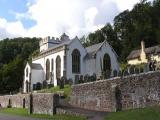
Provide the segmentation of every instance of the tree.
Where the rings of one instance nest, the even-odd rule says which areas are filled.
[[[39,43],[39,39],[35,38],[15,38],[13,39],[5,39],[1,41],[0,42],[0,94],[3,94],[12,92],[16,92],[22,87],[23,77],[23,72],[26,62],[35,50],[37,50],[39,46],[38,43]]]

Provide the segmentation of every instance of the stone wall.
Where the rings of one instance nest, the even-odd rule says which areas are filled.
[[[33,94],[24,94],[8,95],[0,96],[0,103],[3,108],[11,107],[20,108],[28,108],[28,109],[30,113],[43,114],[49,114],[54,115],[52,114],[56,113],[56,108],[59,104],[59,96],[57,94],[49,93],[35,93]]]
[[[137,75],[133,75],[122,78],[119,77],[111,79],[106,80],[102,80],[89,83],[81,84],[72,86],[72,92],[70,102],[70,104],[76,107],[79,107],[92,110],[105,111],[110,111],[125,110],[130,109],[141,108],[149,106],[159,105],[160,103],[160,71],[156,71],[158,72],[152,72],[144,73]]]
[[[35,93],[37,94],[32,94],[32,104],[33,110],[32,108],[33,113],[40,114],[48,114],[52,115],[55,114],[55,107],[58,106],[59,96],[55,95],[57,94],[49,93]]]
[[[0,96],[0,103],[2,107],[8,107],[9,103],[11,107],[24,108],[28,108],[29,106],[29,95],[27,94],[19,94],[15,95],[8,95]]]

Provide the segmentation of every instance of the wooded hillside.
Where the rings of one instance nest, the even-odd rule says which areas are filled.
[[[131,51],[131,50],[135,49],[140,48],[140,43],[143,39],[146,43],[146,47],[152,46],[158,44],[160,44],[160,0],[154,0],[153,3],[142,0],[140,3],[136,4],[132,10],[130,11],[126,10],[121,13],[114,18],[113,26],[109,23],[108,23],[101,29],[89,34],[88,38],[89,38],[85,43],[86,47],[87,46],[104,41],[104,36],[107,36],[107,40],[112,46],[115,50],[119,56],[119,60],[121,60],[121,62],[125,62],[128,55]]]
[[[0,41],[0,94],[8,93],[13,92],[20,91],[18,90],[22,87],[23,75],[23,70],[27,60],[29,60],[29,57],[33,52],[34,51],[39,48],[39,39],[35,38],[15,38],[13,39],[7,39]]]

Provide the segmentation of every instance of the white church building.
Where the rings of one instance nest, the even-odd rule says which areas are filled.
[[[107,41],[84,48],[80,41],[76,36],[74,39],[70,39],[66,34],[63,34],[60,38],[48,37],[47,37],[43,39],[39,42],[40,48],[40,52],[38,56],[34,58],[32,58],[32,63],[27,63],[24,70],[24,74],[23,91],[24,93],[29,92],[33,89],[35,84],[40,83],[42,84],[45,80],[49,84],[54,84],[52,85],[57,86],[58,82],[61,78],[63,75],[68,80],[72,80],[73,84],[75,83],[75,78],[79,76],[85,76],[86,74],[91,75],[95,74],[98,75],[103,71],[107,70],[111,70],[113,75],[113,70],[115,70],[119,71],[119,66],[117,58],[117,55],[112,47],[108,43]]]

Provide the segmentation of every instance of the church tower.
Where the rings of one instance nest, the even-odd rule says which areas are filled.
[[[48,37],[50,36],[47,37],[43,39],[39,42],[40,50],[40,52],[46,51],[48,49],[55,46],[60,43],[60,41],[57,37],[56,39],[53,37]]]

